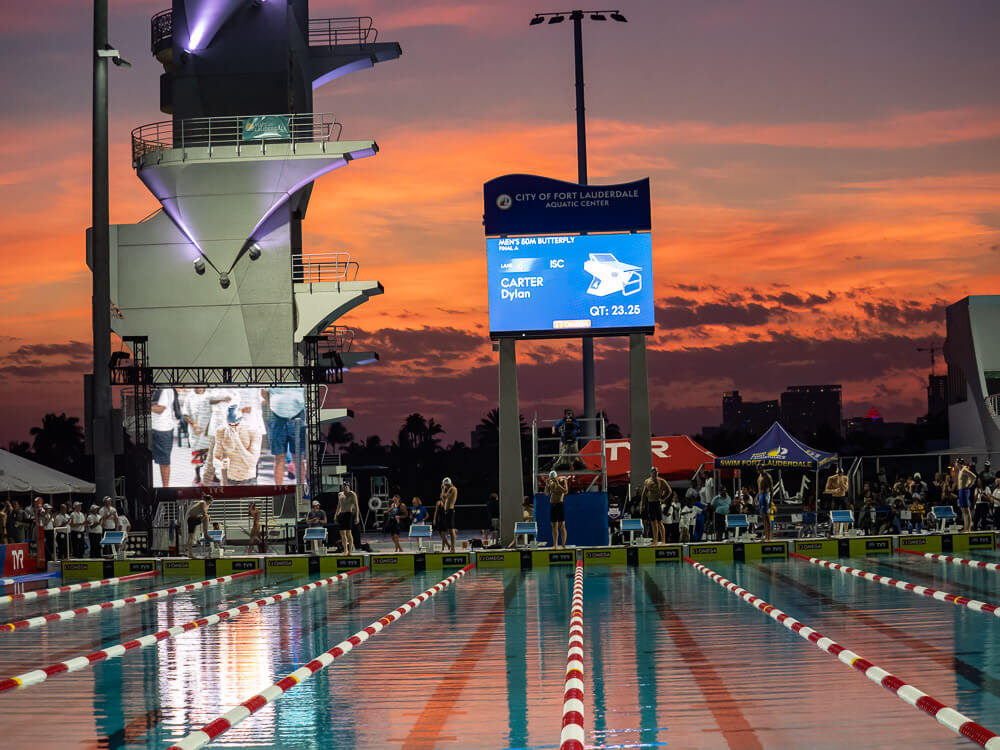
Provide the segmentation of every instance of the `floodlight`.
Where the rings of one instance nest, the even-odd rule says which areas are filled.
[[[591,20],[602,21],[606,21],[607,17],[604,14],[595,12],[590,15]]]
[[[219,282],[222,289],[227,289],[230,285],[230,280],[228,272],[220,272],[219,277]]]
[[[261,248],[258,243],[254,242],[254,243],[250,245],[248,252],[249,257],[251,261],[257,261],[261,256]]]
[[[199,275],[205,274],[206,266],[203,258],[198,258],[194,260],[194,268],[195,272]]]
[[[619,12],[615,12],[610,14],[612,19],[618,22],[622,22],[623,23],[628,22],[624,15]]]
[[[529,25],[534,26],[545,22],[545,20],[543,16],[536,16],[530,20]]]
[[[557,14],[550,17],[548,21],[549,24],[555,24],[563,22],[565,19],[564,15]]]

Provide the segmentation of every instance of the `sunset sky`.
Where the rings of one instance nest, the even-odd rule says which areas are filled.
[[[739,388],[747,399],[775,398],[789,384],[840,383],[844,385],[845,417],[862,415],[873,404],[887,420],[911,420],[924,413],[929,357],[916,349],[944,339],[944,306],[967,295],[1000,292],[1000,50],[1000,4],[992,0],[700,0],[632,0],[621,6],[630,24],[586,22],[584,33],[591,183],[651,178],[657,322],[649,359],[654,432],[692,432],[721,420],[721,391]],[[481,183],[502,173],[525,172],[572,180],[576,177],[571,25],[528,27],[532,12],[561,9],[518,0],[347,2],[312,0],[312,17],[372,14],[381,40],[400,41],[403,57],[341,79],[316,92],[315,111],[336,113],[346,138],[375,137],[381,153],[318,180],[306,219],[306,252],[348,251],[361,265],[361,277],[380,279],[387,291],[339,321],[356,329],[356,348],[378,350],[382,363],[349,375],[326,404],[354,408],[353,433],[393,439],[405,415],[416,410],[444,424],[446,441],[462,440],[496,401],[496,357],[488,341]],[[46,411],[82,414],[82,373],[90,368],[90,278],[83,259],[90,195],[90,4],[81,0],[40,0],[4,5],[0,46],[3,107],[0,113],[0,211],[6,271],[0,280],[0,441],[25,438]],[[111,222],[134,223],[159,207],[129,166],[129,130],[166,117],[158,111],[158,63],[149,55],[149,17],[169,0],[112,0],[111,39],[135,67],[111,70]],[[546,418],[582,404],[578,343],[519,344],[521,411]],[[626,341],[606,338],[597,348],[598,404],[626,429]]]

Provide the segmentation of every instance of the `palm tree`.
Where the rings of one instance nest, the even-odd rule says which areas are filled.
[[[84,434],[77,417],[68,417],[65,413],[58,415],[51,413],[44,416],[40,427],[34,427],[29,431],[33,437],[33,446],[34,460],[47,466],[69,473],[76,473],[82,466],[84,455]]]
[[[426,447],[433,451],[440,449],[440,440],[437,436],[445,433],[445,429],[432,418],[428,420],[422,442],[422,447]]]
[[[404,449],[415,449],[423,443],[427,435],[427,421],[420,413],[413,413],[406,418],[402,427],[399,433],[399,446]]]

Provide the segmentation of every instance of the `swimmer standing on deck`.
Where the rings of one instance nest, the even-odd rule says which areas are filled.
[[[354,553],[352,530],[360,514],[356,494],[351,492],[348,487],[347,491],[339,493],[335,517],[339,530],[343,555]]]
[[[445,515],[445,524],[450,542],[450,549],[453,554],[456,550],[456,533],[455,508],[457,501],[458,491],[450,478],[446,477],[442,480],[440,499],[442,501]]]
[[[550,502],[550,520],[552,528],[553,543],[556,548],[565,547],[567,540],[567,533],[565,523],[565,510],[564,499],[569,490],[567,481],[565,477],[559,477],[556,471],[552,470],[546,483],[546,492],[549,496]]]
[[[650,477],[645,480],[642,487],[640,497],[640,516],[650,523],[652,534],[652,545],[666,544],[665,529],[663,522],[662,503],[670,494],[672,490],[666,480],[659,477],[657,467],[653,466],[651,470]]]
[[[766,470],[762,470],[758,476],[758,490],[757,503],[759,513],[764,525],[765,535],[765,540],[770,540],[772,532],[770,511],[771,509],[771,491],[773,487],[773,481],[770,475]]]
[[[192,548],[194,540],[194,534],[200,525],[206,538],[209,527],[210,518],[208,510],[213,501],[212,497],[208,495],[204,495],[202,499],[192,505],[188,512],[187,519],[187,556],[192,558]]]

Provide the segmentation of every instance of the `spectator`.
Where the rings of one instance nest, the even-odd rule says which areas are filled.
[[[711,502],[711,510],[714,516],[714,523],[710,530],[716,540],[722,539],[725,532],[725,518],[730,512],[732,505],[732,501],[724,484],[719,488],[719,492],[713,498]]]
[[[412,497],[410,513],[411,519],[411,523],[416,524],[420,524],[424,522],[427,517],[427,510],[419,496]],[[492,498],[496,498],[495,494],[490,497]]]
[[[7,528],[7,520],[11,510],[11,504],[9,501],[5,501],[1,507],[0,505],[0,544],[8,544],[7,539],[8,535]]]
[[[922,503],[919,495],[914,495],[908,509],[911,515],[907,528],[912,532],[918,532],[922,531],[922,526],[925,515],[925,507]]]
[[[686,491],[684,498],[692,503],[696,501],[700,496],[700,492],[698,487],[698,483],[696,479],[692,479],[689,486]]]
[[[227,409],[227,424],[216,432],[214,458],[217,463],[217,467],[221,465],[224,485],[252,485],[256,482],[262,442],[262,433],[247,421],[243,421],[243,414],[234,404]]]
[[[101,521],[103,532],[114,531],[118,529],[118,516],[117,511],[113,506],[111,497],[105,496],[103,504],[99,512]]]
[[[130,530],[131,530],[131,523],[123,511],[118,514],[118,523],[117,530],[123,532],[123,536],[121,546],[121,550],[124,552],[127,548],[127,542]]]
[[[6,523],[6,527],[8,543],[20,543],[24,541],[24,533],[25,515],[18,500],[14,500],[10,502],[11,508],[7,515]]]
[[[43,539],[39,542],[44,544],[45,554],[45,559],[49,561],[54,559],[53,555],[55,539],[54,534],[54,523],[55,517],[50,504],[44,504],[38,518],[39,522],[42,527]]]
[[[86,517],[86,526],[88,538],[89,550],[89,556],[92,558],[101,558],[101,552],[102,524],[102,519],[99,513],[99,507],[95,504],[90,505],[90,511]]]
[[[54,527],[56,530],[56,543],[55,550],[58,557],[69,557],[69,528],[70,513],[67,505],[64,503],[59,506],[54,518]]]
[[[672,492],[667,507],[664,517],[664,521],[667,543],[675,543],[679,541],[680,535],[680,531],[679,527],[680,523],[681,504],[676,492]]]
[[[993,514],[993,496],[992,491],[988,489],[983,479],[980,477],[976,482],[973,492],[974,500],[973,529],[979,531],[985,529]]]
[[[686,499],[680,511],[679,525],[680,537],[680,541],[684,543],[692,541],[692,538],[700,510],[696,504]]]
[[[70,515],[69,523],[70,529],[71,555],[75,558],[83,558],[84,554],[86,523],[86,518],[82,509],[82,502],[76,501],[73,505],[73,510]]]

